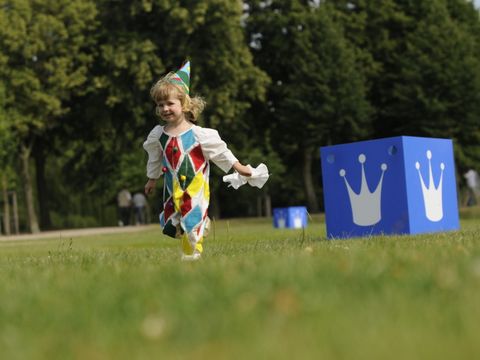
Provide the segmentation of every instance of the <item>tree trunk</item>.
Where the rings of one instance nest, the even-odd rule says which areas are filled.
[[[40,232],[37,217],[35,210],[34,201],[32,181],[31,179],[30,172],[29,162],[30,158],[31,148],[30,148],[22,144],[21,149],[21,155],[20,153],[23,181],[24,187],[27,216],[29,231],[32,233],[36,233]]]
[[[218,192],[216,191],[214,192],[211,187],[210,190],[210,202],[208,212],[208,216],[212,219],[220,219],[220,211],[221,213],[220,203],[218,200]]]
[[[34,154],[36,169],[36,179],[38,202],[39,206],[40,226],[42,230],[51,229],[51,222],[48,207],[48,188],[45,179],[45,159],[43,146],[37,142],[35,149]]]
[[[3,221],[4,229],[6,235],[10,235],[11,231],[10,230],[10,214],[9,199],[7,185],[7,180],[6,175],[2,175],[2,191],[4,203],[3,213],[4,213]]]
[[[269,193],[266,193],[264,197],[265,203],[265,216],[269,217],[273,216],[272,215],[271,197]]]
[[[257,217],[261,217],[262,215],[262,196],[260,195],[259,194],[256,198],[256,215]]]
[[[303,162],[302,166],[303,174],[304,186],[307,203],[310,213],[315,213],[319,212],[319,208],[316,194],[312,176],[312,160],[313,162],[312,154],[312,150],[309,148],[305,148],[303,151]]]
[[[15,234],[19,234],[19,221],[18,210],[17,199],[17,195],[16,191],[11,191],[12,201],[13,215]]]

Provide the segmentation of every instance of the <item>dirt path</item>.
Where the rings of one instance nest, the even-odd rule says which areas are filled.
[[[51,231],[46,231],[35,234],[25,234],[6,236],[0,235],[0,241],[28,240],[32,240],[52,238],[62,238],[74,236],[77,237],[81,236],[118,233],[123,233],[138,232],[147,230],[159,226],[157,225],[143,225],[141,226],[109,227],[88,228],[78,229],[70,229]]]

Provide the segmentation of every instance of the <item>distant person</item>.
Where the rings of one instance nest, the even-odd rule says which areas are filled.
[[[119,226],[128,226],[130,223],[131,210],[132,198],[131,193],[125,188],[118,193],[117,197],[117,201],[119,213],[120,220],[119,221]]]
[[[133,199],[133,203],[136,222],[137,225],[141,225],[146,223],[146,214],[147,200],[144,194],[140,192],[138,192],[134,194]]]
[[[480,192],[480,182],[479,175],[476,170],[470,169],[464,174],[464,178],[466,179],[468,191],[468,195],[466,203],[467,206],[473,206],[478,204],[477,200]]]
[[[210,160],[226,173],[232,168],[242,176],[251,177],[253,168],[241,164],[229,149],[216,130],[195,125],[198,117],[206,104],[201,97],[190,97],[190,65],[188,61],[179,71],[169,73],[156,82],[149,93],[156,104],[156,113],[165,122],[164,126],[158,125],[150,132],[143,146],[148,153],[147,172],[148,181],[145,186],[146,195],[153,193],[158,178],[164,173],[163,208],[160,217],[160,224],[164,234],[175,238],[181,238],[183,251],[182,260],[197,260],[202,256],[204,232],[210,221],[207,215],[209,203],[209,186]]]

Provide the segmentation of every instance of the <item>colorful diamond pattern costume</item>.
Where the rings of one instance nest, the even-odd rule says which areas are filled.
[[[176,136],[172,136],[165,132],[163,126],[156,126],[150,133],[143,145],[149,156],[147,167],[147,177],[155,179],[159,178],[164,173],[163,204],[163,210],[160,215],[160,224],[165,234],[172,237],[179,237],[186,234],[192,247],[202,240],[207,222],[207,215],[210,195],[209,184],[210,160],[218,166],[225,172],[229,171],[233,164],[238,161],[215,130],[192,125],[190,129]]]

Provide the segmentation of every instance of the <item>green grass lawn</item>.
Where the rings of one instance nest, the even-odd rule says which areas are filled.
[[[218,221],[206,242],[204,256],[200,262],[186,263],[180,261],[178,241],[162,236],[156,225],[143,232],[45,240],[0,242],[0,355],[2,359],[422,359],[475,359],[480,352],[480,221],[474,218],[462,220],[462,230],[458,232],[411,236],[374,237],[362,239],[326,241],[323,223],[316,217],[306,230],[274,230],[269,219]]]

